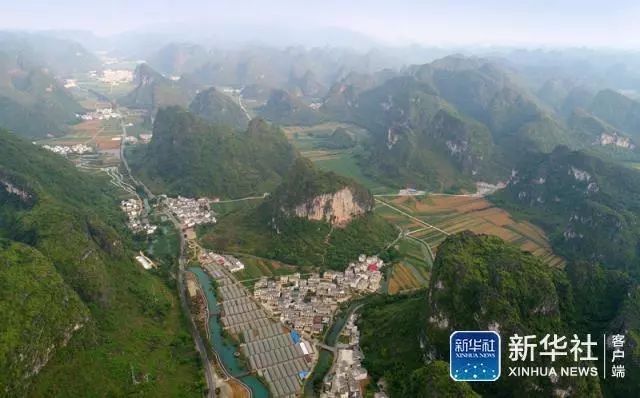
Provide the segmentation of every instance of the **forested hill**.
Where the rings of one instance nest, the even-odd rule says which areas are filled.
[[[276,187],[293,162],[297,154],[281,130],[260,119],[255,119],[250,122],[246,131],[236,132],[226,125],[213,125],[190,112],[178,107],[169,107],[159,111],[154,124],[153,138],[144,156],[144,162],[137,171],[151,186],[161,192],[191,196],[200,196],[204,195],[234,198],[268,192]]]
[[[82,112],[83,108],[48,71],[38,68],[32,68],[26,69],[14,64],[12,60],[0,51],[0,128],[5,128],[28,137],[43,137],[48,134],[59,135],[65,131],[66,125],[77,121],[75,114]]]
[[[602,262],[606,266],[624,270],[640,276],[638,265],[640,231],[638,216],[640,209],[640,172],[608,162],[581,152],[571,151],[564,147],[559,147],[552,154],[528,156],[520,163],[506,189],[498,193],[494,199],[498,204],[525,215],[544,228],[549,234],[556,250],[567,257],[581,260]]]
[[[497,330],[503,338],[516,334],[534,334],[540,336],[552,331],[561,335],[577,332],[573,322],[575,315],[573,304],[574,299],[569,280],[564,271],[548,267],[538,258],[496,237],[477,235],[470,232],[464,232],[448,237],[440,246],[434,263],[429,289],[426,316],[426,339],[429,343],[426,350],[432,358],[445,360],[449,358],[449,335],[456,330]],[[553,383],[548,377],[509,377],[504,374],[495,383],[472,383],[473,388],[483,396],[552,396],[562,390],[569,390],[581,397],[601,397],[600,387],[596,378],[578,377],[561,377]],[[548,358],[536,357],[536,366],[549,366]],[[507,349],[502,352],[503,371],[509,361]],[[565,359],[560,359],[555,365],[563,364]]]
[[[226,125],[238,130],[246,130],[249,121],[247,116],[241,107],[237,104],[231,98],[214,88],[209,89],[199,92],[189,106],[189,110],[214,124],[221,124]]]
[[[632,372],[623,383],[615,383],[608,379],[601,383],[606,396],[621,397],[632,395],[640,387],[637,381],[640,374],[635,365],[640,359],[636,349],[640,343],[640,326],[636,320],[640,303],[640,269],[638,265],[640,233],[638,218],[640,210],[640,172],[579,152],[560,147],[550,154],[526,156],[516,169],[506,189],[495,195],[493,199],[497,204],[511,210],[513,214],[526,218],[543,228],[549,235],[555,252],[569,260],[565,270],[573,292],[574,314],[568,318],[576,329],[598,334],[624,333],[627,337],[625,362]]]
[[[150,111],[153,115],[159,108],[169,106],[188,106],[195,94],[196,88],[185,80],[181,80],[175,81],[165,77],[147,64],[144,63],[137,66],[134,75],[134,83],[136,87],[124,97],[119,100],[122,105],[133,108],[144,109]]]
[[[349,178],[344,177],[331,172],[325,172],[317,169],[310,160],[300,157],[295,162],[278,188],[265,205],[275,218],[295,216],[320,220],[335,224],[346,225],[354,218],[369,212],[373,209],[374,201],[372,194],[364,187]]]
[[[0,264],[0,311],[2,318],[0,325],[0,395],[17,396],[101,396],[107,394],[117,396],[146,393],[156,396],[200,395],[194,352],[173,291],[133,261],[134,253],[128,233],[123,230],[124,220],[118,209],[118,199],[108,180],[80,172],[67,160],[0,130]],[[154,383],[136,385],[131,384],[129,375],[133,366],[141,374],[149,374]]]

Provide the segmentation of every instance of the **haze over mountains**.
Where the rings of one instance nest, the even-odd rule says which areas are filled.
[[[77,32],[41,32],[0,32],[0,265],[0,311],[8,321],[0,324],[0,395],[19,396],[201,396],[209,388],[190,334],[209,336],[209,327],[194,328],[183,300],[185,267],[199,267],[207,250],[239,257],[247,266],[236,282],[240,286],[291,273],[339,275],[326,284],[350,277],[343,272],[363,254],[385,261],[380,288],[357,297],[362,317],[358,322],[371,394],[382,378],[390,397],[503,396],[629,397],[640,392],[639,370],[640,246],[640,56],[624,49],[470,47],[386,46],[361,34],[333,33],[352,39],[337,45],[309,45],[244,42],[236,44],[212,36],[126,33],[104,38]],[[627,335],[628,379],[619,382],[601,377],[551,378],[546,377],[504,378],[496,383],[453,383],[447,371],[449,333],[464,329],[495,330],[503,334],[587,333]],[[195,207],[218,219],[206,226],[177,222],[178,212],[166,204],[167,197],[201,198]],[[140,234],[120,212],[123,199],[139,201],[140,224],[156,223],[158,228]],[[314,312],[310,320],[328,330],[336,315],[338,304]],[[310,307],[326,296],[346,294],[332,287],[301,295]],[[89,154],[53,154],[43,148],[59,147],[91,146]],[[521,241],[504,242],[519,228],[531,233],[530,252]],[[319,364],[307,381],[293,374],[295,388],[302,388],[324,370]],[[153,258],[158,267],[144,270],[133,259],[144,255]],[[484,222],[482,216],[495,224],[483,234],[466,231]],[[434,199],[469,200],[452,211]],[[560,257],[551,267],[539,252]]]

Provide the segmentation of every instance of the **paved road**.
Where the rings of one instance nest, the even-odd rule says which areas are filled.
[[[264,193],[263,195],[257,196],[251,196],[242,198],[226,200],[221,200],[213,201],[209,202],[212,204],[227,203],[239,202],[241,201],[254,200],[263,199],[269,196],[271,194],[269,193]]]
[[[205,344],[196,326],[187,303],[186,298],[185,285],[183,281],[184,267],[187,262],[185,256],[185,239],[179,221],[169,212],[165,213],[173,223],[179,234],[180,238],[180,248],[179,267],[177,280],[178,288],[182,310],[188,316],[193,339],[196,345],[196,349],[200,354],[206,376],[209,392],[207,396],[211,398],[215,398],[215,385],[214,370],[208,357],[208,356]]]
[[[126,158],[124,154],[125,143],[126,135],[127,137],[125,122],[124,124],[124,119],[121,119],[121,123],[122,135],[120,142],[120,157],[122,162],[126,169],[128,175],[131,180],[137,185],[142,187],[147,195],[149,199],[154,199],[155,195],[147,188],[145,184],[135,178],[132,173],[130,167]]]
[[[251,117],[248,111],[242,102],[242,93],[240,93],[238,97],[238,103],[240,107],[243,111],[248,120],[251,120]]]
[[[185,255],[185,239],[181,229],[180,223],[169,212],[165,213],[173,223],[179,234],[180,238],[180,249],[179,266],[177,276],[177,281],[178,289],[182,310],[189,318],[191,332],[196,348],[200,355],[205,372],[208,389],[207,398],[213,398],[217,397],[215,391],[216,387],[213,368],[207,354],[206,346],[196,326],[187,303],[186,298],[185,285],[183,281],[184,267],[186,263]],[[124,149],[126,133],[126,128],[123,120],[121,120],[122,136],[120,147],[120,155],[122,162],[125,166],[127,173],[132,181],[142,187],[150,199],[156,197],[143,183],[135,179],[132,174],[125,156],[124,155]]]
[[[451,234],[433,225],[429,224],[418,218],[413,216],[410,214],[405,212],[398,208],[393,206],[382,200],[376,198],[375,201],[390,208],[399,213],[425,226],[436,230],[448,236]]]

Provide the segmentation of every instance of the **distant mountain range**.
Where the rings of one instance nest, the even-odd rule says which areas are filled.
[[[48,135],[60,135],[65,131],[68,124],[73,123],[77,120],[75,114],[83,112],[83,108],[61,84],[45,69],[34,67],[24,68],[19,61],[0,50],[0,127],[6,128],[28,137],[44,137]]]
[[[117,102],[132,108],[144,109],[150,111],[152,116],[156,113],[159,108],[170,106],[180,106],[187,107],[195,96],[197,88],[189,82],[183,79],[175,80],[165,77],[147,64],[143,63],[136,67],[134,74],[134,83],[136,87],[128,94]]]
[[[245,112],[235,101],[225,94],[220,92],[214,88],[210,88],[203,91],[199,92],[189,106],[189,110],[214,124],[220,124],[229,126],[238,130],[242,130],[246,129],[249,121],[248,116]]]

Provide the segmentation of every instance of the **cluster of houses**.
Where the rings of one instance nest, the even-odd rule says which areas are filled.
[[[204,265],[215,263],[226,268],[231,272],[237,272],[242,270],[246,267],[241,261],[234,257],[230,255],[222,255],[212,252],[203,250],[199,257],[200,263]]]
[[[110,108],[100,108],[95,110],[95,111],[83,114],[76,114],[77,118],[85,121],[96,120],[104,120],[117,119],[122,118],[122,114],[109,107]]]
[[[363,397],[361,387],[361,383],[369,377],[366,369],[362,366],[363,354],[359,346],[360,333],[356,324],[358,314],[352,312],[341,334],[344,338],[348,339],[348,344],[344,345],[338,344],[337,359],[331,373],[325,378],[324,390],[320,398],[340,397],[357,398]]]
[[[104,69],[100,75],[98,71],[89,71],[89,77],[93,78],[105,83],[112,85],[117,85],[133,81],[133,71],[129,70],[115,69]]]
[[[148,134],[144,133],[139,135],[139,137],[133,136],[126,136],[124,140],[125,143],[128,144],[134,145],[139,144],[148,144],[152,138],[152,134]],[[130,123],[125,126],[129,127],[133,125],[134,124]]]
[[[166,197],[164,202],[172,213],[176,216],[182,225],[183,228],[191,228],[197,225],[217,223],[213,212],[211,211],[208,199],[204,198],[195,199],[178,196],[177,198]]]
[[[74,145],[56,145],[52,146],[48,145],[43,145],[43,148],[53,152],[59,154],[66,156],[70,154],[82,154],[93,153],[94,149],[88,145],[82,144],[76,144]]]
[[[121,201],[121,209],[127,216],[128,220],[127,225],[134,233],[144,232],[149,235],[153,234],[157,230],[157,226],[149,223],[144,216],[145,215],[144,206],[141,200],[136,198]]]
[[[305,279],[299,273],[278,277],[274,279],[262,278],[254,285],[254,298],[258,300],[271,316],[279,317],[281,322],[295,329],[310,339],[319,335],[330,322],[337,309],[339,304],[348,300],[355,294],[360,294],[377,291],[380,287],[383,278],[380,270],[384,265],[383,261],[376,256],[370,257],[361,255],[356,263],[350,263],[345,272],[335,271],[326,271],[321,276],[315,272]]]

